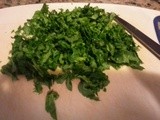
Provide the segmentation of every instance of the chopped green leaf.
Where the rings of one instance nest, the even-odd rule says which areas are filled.
[[[37,80],[34,81],[35,90],[34,91],[38,93],[41,93],[43,88],[42,89],[42,84]]]
[[[91,99],[98,100],[99,100],[98,96],[98,92],[102,89],[105,91],[106,88],[105,88],[109,83],[108,77],[103,73],[100,71],[96,71],[92,73],[86,73],[86,76],[88,77],[83,76],[79,76],[79,77],[81,81],[82,82],[80,82],[78,87],[80,92],[85,96]]]
[[[53,120],[57,120],[57,116],[56,109],[55,100],[57,100],[59,96],[58,93],[52,90],[48,92],[46,97],[45,108],[48,113],[50,113],[51,117],[52,115]]]

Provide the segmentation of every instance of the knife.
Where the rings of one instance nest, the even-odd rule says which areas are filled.
[[[134,37],[144,46],[152,53],[160,60],[160,45],[147,36],[135,27],[123,19],[118,16],[116,16],[115,19],[115,21],[121,25]]]
[[[153,21],[156,33],[157,37],[159,41],[160,44],[160,16],[156,16],[158,17],[155,17]]]

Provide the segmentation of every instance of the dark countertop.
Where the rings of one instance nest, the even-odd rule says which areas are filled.
[[[160,0],[0,0],[0,8],[10,7],[11,6],[15,6],[29,4],[42,3],[46,2],[48,3],[63,2],[87,2],[102,3],[109,3],[120,4],[129,5],[138,6],[142,7],[156,10],[160,10]]]

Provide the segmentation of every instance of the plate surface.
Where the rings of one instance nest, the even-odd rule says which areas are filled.
[[[101,101],[97,102],[88,99],[82,96],[77,89],[78,80],[73,81],[73,88],[72,92],[68,91],[64,85],[54,85],[53,89],[57,91],[60,95],[59,99],[56,101],[58,120],[160,120],[160,65],[160,61],[145,48],[137,42],[141,47],[138,53],[143,62],[143,67],[146,68],[142,71],[134,70],[127,67],[123,67],[117,71],[113,69],[106,71],[108,75],[111,82],[107,88],[107,92],[100,92],[99,95]],[[43,93],[39,95],[33,92],[34,85],[32,81],[28,81],[22,76],[19,77],[19,81],[12,82],[10,78],[0,73],[0,120],[51,120],[50,114],[46,113],[44,106],[46,93],[48,89],[44,87]],[[8,54],[11,49],[11,43],[14,41],[10,38],[12,37],[11,31],[24,23],[27,19],[31,18],[35,11],[41,8],[43,4],[37,4],[33,5],[27,5],[23,6],[0,9],[0,67],[8,62]],[[126,20],[153,39],[158,43],[154,29],[153,24],[153,20],[155,16],[160,15],[160,11],[150,10],[148,9],[130,6],[111,4],[101,4],[91,3],[91,6],[98,6],[99,8],[103,8],[108,12],[114,12]],[[58,10],[59,8],[68,9],[72,9],[76,6],[80,6],[82,7],[88,3],[55,3],[53,4],[48,4],[50,9],[54,9]]]

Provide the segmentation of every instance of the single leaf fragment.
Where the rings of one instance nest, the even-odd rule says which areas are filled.
[[[48,113],[50,113],[51,117],[52,115],[53,120],[57,120],[57,116],[56,109],[55,100],[57,100],[59,96],[58,93],[52,90],[48,91],[46,98],[45,104],[45,108]]]

